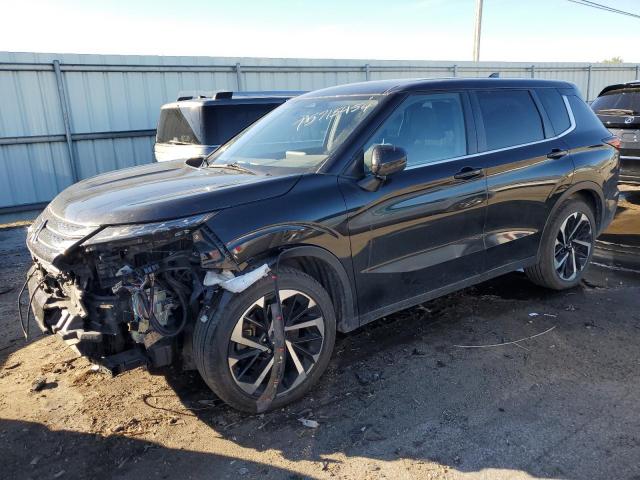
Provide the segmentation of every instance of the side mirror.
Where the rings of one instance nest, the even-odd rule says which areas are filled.
[[[372,173],[357,183],[360,187],[368,191],[376,191],[388,176],[392,175],[401,171],[406,167],[407,161],[407,151],[401,147],[387,144],[380,144],[373,147],[370,169]]]
[[[385,144],[379,144],[374,147],[372,152],[371,169],[372,174],[377,177],[386,177],[401,171],[406,167],[407,161],[407,153],[405,149],[393,145]]]

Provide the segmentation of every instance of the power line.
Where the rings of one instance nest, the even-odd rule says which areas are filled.
[[[618,9],[591,1],[587,0],[568,0],[568,1],[576,4],[594,8],[609,12],[623,15],[628,16],[634,18],[640,19],[640,15]]]

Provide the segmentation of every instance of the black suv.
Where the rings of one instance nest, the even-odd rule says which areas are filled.
[[[217,396],[239,409],[256,412],[278,407],[298,398],[318,380],[331,357],[336,331],[347,332],[386,315],[522,267],[534,283],[558,290],[576,286],[591,258],[594,239],[609,224],[616,208],[619,155],[613,138],[571,84],[557,81],[492,79],[382,80],[342,86],[312,92],[288,101],[201,162],[196,160],[167,162],[126,169],[82,181],[57,196],[29,229],[28,243],[34,262],[28,280],[33,312],[41,330],[57,333],[81,353],[114,372],[142,364],[160,367],[179,360],[185,368],[196,368]]]
[[[637,81],[607,86],[592,103],[592,108],[606,127],[614,134],[620,138],[620,151],[621,165],[620,180],[631,183],[640,183],[640,80]]]
[[[283,91],[241,92],[219,91],[212,97],[199,96],[193,97],[181,97],[175,102],[166,104],[161,107],[154,148],[154,157],[158,162],[199,157],[204,158],[254,122],[291,98],[305,92]]]

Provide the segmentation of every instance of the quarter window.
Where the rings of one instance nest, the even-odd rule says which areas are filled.
[[[476,92],[481,116],[483,121],[486,141],[486,150],[493,150],[543,140],[544,134],[542,120],[533,99],[527,90],[497,90],[495,91],[480,91]]]
[[[569,129],[571,123],[563,98],[557,90],[553,88],[540,88],[536,92],[551,122],[555,135],[559,135]]]
[[[404,148],[407,152],[407,162],[409,166],[420,165],[465,155],[467,151],[466,135],[463,108],[460,94],[456,93],[441,93],[425,95],[412,95],[398,107],[371,138],[365,147],[364,161],[367,169],[370,164],[373,147],[378,144],[390,144]]]

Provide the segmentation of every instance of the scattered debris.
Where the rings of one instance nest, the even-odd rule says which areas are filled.
[[[412,352],[412,355],[418,356],[422,356],[426,355],[426,352],[423,351],[416,348],[414,348]]]
[[[32,392],[38,392],[44,389],[47,384],[46,378],[44,377],[38,377],[32,382],[30,390]]]
[[[533,312],[532,312],[528,314],[530,318],[531,317],[535,317],[539,316],[539,313]]]
[[[32,466],[36,466],[42,458],[42,456],[38,455],[31,460],[30,465]]]
[[[453,345],[454,347],[463,348],[486,348],[503,346],[508,345],[512,345],[512,344],[522,347],[518,343],[543,335],[550,332],[556,328],[556,326],[553,326],[548,329],[544,331],[534,335],[513,341],[498,343],[499,344],[481,345]]]
[[[355,372],[355,375],[359,383],[364,386],[377,381],[381,378],[378,372]]]
[[[122,431],[124,430],[124,426],[123,424],[119,424],[111,428],[111,432],[113,433],[117,433]]]
[[[238,472],[239,475],[245,475],[249,473],[249,469],[245,467],[243,467],[239,469]]]
[[[298,419],[305,427],[314,429],[319,427],[319,423],[317,421],[309,419],[301,418]]]
[[[437,360],[436,362],[436,366],[437,368],[441,368],[446,367],[446,364],[440,360]]]
[[[21,364],[22,363],[18,361],[5,366],[4,369],[7,370],[11,370],[16,368],[20,366]]]
[[[576,311],[577,309],[577,307],[572,304],[570,304],[564,309],[567,311]]]

